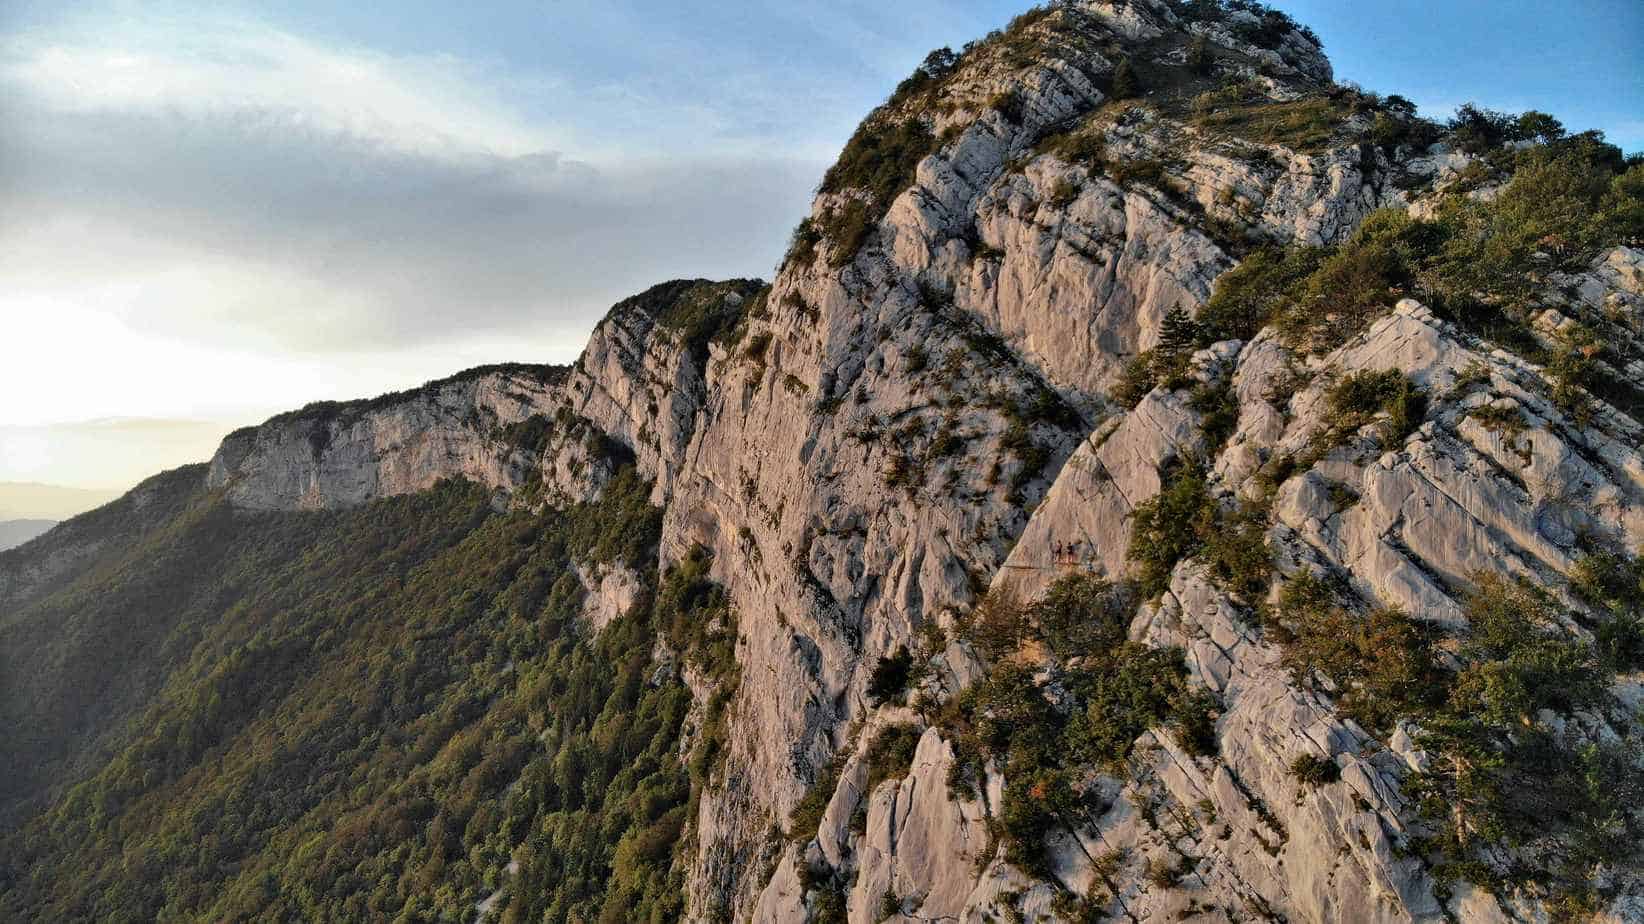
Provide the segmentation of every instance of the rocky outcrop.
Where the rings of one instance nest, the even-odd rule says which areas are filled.
[[[376,498],[427,490],[443,478],[462,477],[491,487],[504,496],[522,484],[537,462],[509,441],[505,429],[549,411],[564,370],[546,366],[483,367],[409,391],[360,402],[317,404],[273,419],[259,427],[242,429],[226,438],[211,462],[207,484],[223,491],[237,507],[254,510],[325,509],[357,505]]]
[[[229,435],[211,462],[209,481],[240,508],[256,510],[325,509],[355,506],[377,498],[424,491],[443,478],[464,478],[494,489],[499,508],[514,503],[563,505],[591,499],[622,457],[633,456],[643,476],[657,483],[656,503],[663,503],[705,399],[704,368],[708,341],[736,322],[765,285],[757,280],[667,282],[616,305],[596,328],[584,353],[572,367],[512,365],[482,367],[408,391],[357,402],[322,402]]]
[[[852,719],[869,708],[861,693],[875,659],[969,606],[995,576],[1052,554],[1031,535],[1066,537],[1053,517],[1083,520],[1084,540],[1121,568],[1128,508],[1157,490],[1160,447],[1179,453],[1198,437],[1180,396],[1153,398],[1103,457],[1105,393],[1127,358],[1153,345],[1167,309],[1201,305],[1233,259],[1188,203],[1246,200],[1252,236],[1315,242],[1339,241],[1370,209],[1396,199],[1357,151],[1235,159],[1224,146],[1192,143],[1189,127],[1143,110],[1104,106],[1112,43],[1167,42],[1177,23],[1161,4],[1083,4],[1028,26],[1016,41],[1043,40],[1052,51],[1015,65],[1006,41],[977,53],[951,81],[931,130],[941,138],[856,255],[837,269],[822,259],[789,261],[742,344],[714,352],[706,409],[664,521],[667,555],[706,545],[744,620],[738,655],[745,669],[732,742],[720,790],[703,799],[692,887],[699,911],[754,908],[759,887],[740,872],[767,866],[769,825],[784,819]],[[1086,135],[1117,159],[1185,158],[1193,167],[1121,184],[1040,144],[1058,133]],[[819,225],[842,204],[838,193],[823,193],[812,215]]]
[[[731,328],[766,287],[760,280],[736,280],[717,284],[702,279],[668,282],[617,304],[595,330],[586,349],[572,369],[563,390],[569,410],[633,452],[640,471],[655,484],[654,500],[660,505],[670,496],[689,442],[707,398],[705,378],[709,342]]]

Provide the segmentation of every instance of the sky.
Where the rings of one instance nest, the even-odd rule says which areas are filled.
[[[571,362],[608,305],[657,281],[682,276],[769,276],[823,171],[855,126],[933,47],[975,39],[1028,6],[991,0],[695,2],[564,0],[339,4],[331,0],[183,3],[172,0],[0,0],[0,479],[119,489],[158,469],[208,457],[223,432],[313,400],[369,396],[493,361]],[[1599,127],[1626,150],[1644,150],[1644,5],[1634,0],[1568,0],[1557,5],[1506,0],[1296,0],[1275,4],[1318,31],[1341,79],[1405,95],[1439,118],[1469,99],[1496,109],[1553,111],[1572,129]]]

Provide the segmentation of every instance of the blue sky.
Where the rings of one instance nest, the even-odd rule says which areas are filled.
[[[221,430],[310,400],[376,394],[489,360],[570,361],[606,305],[657,280],[683,275],[769,275],[823,170],[855,125],[933,47],[974,39],[1027,7],[993,0],[933,0],[747,3],[562,0],[353,4],[318,0],[266,3],[0,1],[0,277],[0,312],[9,330],[0,393],[32,395],[0,406],[0,478],[117,486],[150,469],[205,454]],[[1277,4],[1320,33],[1341,79],[1409,96],[1437,117],[1470,99],[1498,109],[1545,108],[1573,129],[1600,127],[1628,151],[1644,146],[1644,2],[1615,0],[1558,3],[1296,0]],[[198,440],[170,443],[163,459],[114,447],[100,454],[133,459],[117,473],[85,459],[84,425],[136,418],[197,423]]]

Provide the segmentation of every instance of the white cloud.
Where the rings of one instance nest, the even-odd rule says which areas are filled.
[[[607,305],[663,278],[768,273],[821,168],[778,157],[576,160],[558,152],[570,137],[549,119],[524,117],[507,98],[515,77],[448,56],[406,57],[325,45],[266,26],[217,21],[170,29],[147,22],[14,36],[0,49],[0,253],[0,319],[22,355],[0,363],[0,393],[34,396],[0,408],[0,425],[108,416],[174,416],[237,420],[316,399],[361,396],[415,384],[483,361],[569,361]]]
[[[524,119],[504,98],[505,76],[449,55],[395,56],[364,49],[328,47],[266,25],[208,18],[180,28],[160,28],[142,21],[54,36],[27,33],[6,43],[0,79],[44,108],[68,113],[147,112],[211,119],[242,112],[266,113],[292,128],[350,137],[400,152],[437,156],[490,155],[517,157],[563,146],[565,137]]]

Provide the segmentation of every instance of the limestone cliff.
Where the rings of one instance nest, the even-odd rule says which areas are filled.
[[[1331,683],[1304,683],[1263,618],[1301,575],[1323,575],[1353,612],[1392,608],[1464,634],[1466,600],[1482,571],[1526,578],[1569,610],[1558,631],[1588,639],[1595,627],[1570,578],[1588,549],[1644,546],[1644,434],[1628,382],[1644,371],[1644,252],[1610,241],[1580,263],[1538,269],[1513,343],[1382,286],[1367,308],[1326,287],[1306,311],[1183,351],[1178,328],[1203,312],[1224,273],[1273,247],[1319,256],[1349,243],[1371,214],[1442,215],[1458,201],[1489,201],[1507,181],[1491,158],[1425,129],[1408,108],[1336,85],[1316,38],[1257,5],[1085,1],[1032,13],[959,54],[936,55],[866,122],[829,175],[774,282],[670,283],[616,306],[571,370],[487,369],[371,403],[314,407],[229,437],[211,466],[211,481],[248,509],[328,507],[424,489],[442,477],[467,477],[497,490],[499,502],[547,508],[596,495],[609,453],[633,454],[663,510],[663,562],[705,549],[739,619],[726,751],[692,821],[688,889],[693,920],[801,921],[842,913],[850,921],[1072,920],[1078,910],[1138,920],[1515,920],[1545,915],[1544,895],[1436,876],[1405,780],[1427,765],[1408,722],[1381,734],[1344,714]],[[1058,817],[1037,870],[1011,862],[997,835],[1010,769],[992,761],[975,789],[958,785],[956,746],[935,715],[994,666],[962,630],[984,593],[1034,598],[1070,569],[1118,580],[1136,576],[1135,512],[1193,469],[1218,510],[1261,509],[1243,528],[1275,573],[1258,591],[1231,585],[1197,554],[1174,561],[1128,623],[1132,642],[1184,650],[1190,683],[1215,699],[1214,747],[1197,754],[1162,725],[1135,742],[1126,773],[1089,772],[1082,811]],[[916,653],[924,670],[908,706],[868,695],[874,669],[901,648]],[[1340,384],[1392,371],[1421,403],[1343,411]],[[1644,881],[1626,864],[1604,867],[1599,910],[1621,920],[1644,914]],[[918,732],[908,766],[868,787],[878,733],[907,722]],[[1597,740],[1637,741],[1632,718],[1598,709],[1570,719]],[[603,621],[636,592],[628,575],[587,575]],[[1139,382],[1136,371],[1168,350],[1181,354],[1173,373]],[[1302,757],[1331,765],[1321,786],[1297,778]],[[1619,702],[1639,702],[1637,674],[1611,678]],[[1063,664],[1014,654],[1036,664],[1052,689]],[[821,780],[820,815],[796,810]],[[1586,360],[1579,397],[1564,364]]]
[[[551,390],[564,371],[542,366],[483,367],[415,390],[358,402],[322,402],[228,435],[210,464],[209,485],[225,490],[235,504],[248,509],[322,509],[356,505],[375,498],[425,490],[444,477],[465,477],[505,493],[520,486],[536,460],[522,458],[502,437],[502,431],[548,409]]]

